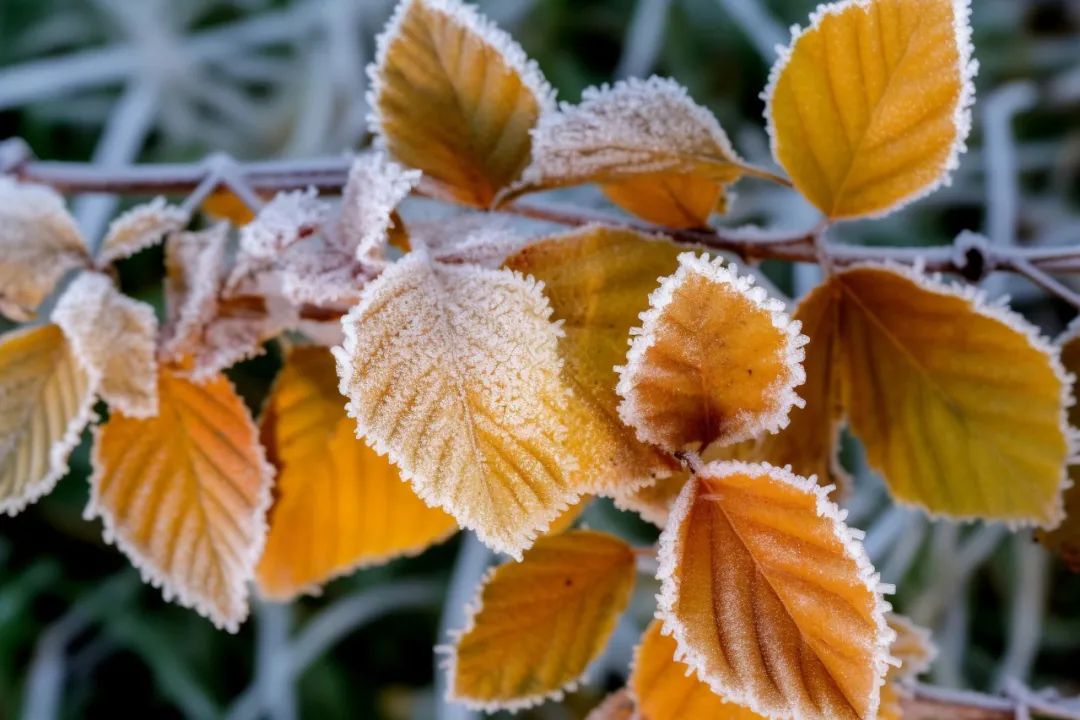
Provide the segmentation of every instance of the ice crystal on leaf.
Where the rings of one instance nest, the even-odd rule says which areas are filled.
[[[189,220],[188,214],[181,208],[168,204],[163,197],[157,197],[151,202],[135,206],[117,217],[111,222],[98,252],[98,263],[108,264],[131,256],[144,249],[160,243],[168,234],[182,230],[187,224]]]
[[[362,262],[382,261],[393,224],[393,212],[419,182],[422,173],[415,170],[407,170],[377,151],[357,157],[351,168],[348,181],[343,191],[342,202],[336,229],[343,246],[352,248],[356,259]]]

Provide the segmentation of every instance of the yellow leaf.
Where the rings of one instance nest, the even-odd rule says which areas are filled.
[[[0,337],[0,511],[13,515],[51,490],[68,469],[67,457],[78,442],[83,429],[93,418],[92,409],[96,387],[90,374],[82,367],[58,325],[46,325],[12,331]]]
[[[813,15],[810,27],[796,34],[789,49],[775,64],[764,96],[774,158],[787,170],[796,188],[832,220],[883,214],[934,190],[956,166],[969,130],[975,65],[971,58],[968,0],[847,0],[823,6]]]
[[[967,287],[956,287],[894,267],[864,266],[834,274],[826,290],[840,306],[838,314],[843,400],[852,430],[864,444],[869,464],[882,473],[894,497],[935,514],[959,519],[982,517],[1020,525],[1054,526],[1062,515],[1062,490],[1071,446],[1064,411],[1071,402],[1070,389],[1056,350],[1038,336],[1036,329],[1005,308],[989,304]]]
[[[534,133],[533,158],[516,192],[592,182],[601,184],[611,199],[627,211],[661,225],[682,228],[704,226],[717,204],[724,187],[747,171],[718,122],[708,110],[693,102],[681,86],[669,79],[654,77],[644,80],[633,78],[609,86],[585,89],[581,104],[542,115]]]
[[[648,294],[656,287],[658,276],[676,271],[679,251],[673,244],[628,230],[595,226],[554,236],[525,247],[505,262],[507,267],[531,275],[543,283],[555,317],[563,322],[564,335],[559,347],[566,364],[564,374],[573,391],[567,407],[567,426],[574,428],[570,440],[580,461],[580,486],[593,492],[610,494],[636,488],[671,473],[677,466],[660,452],[636,439],[633,429],[625,426],[618,415],[617,375],[613,367],[625,359],[628,336],[640,313],[648,308]]]
[[[374,115],[373,127],[394,157],[437,181],[459,202],[488,207],[498,191],[516,179],[528,162],[531,143],[530,132],[542,110],[553,104],[553,93],[534,62],[528,60],[520,46],[469,5],[457,0],[402,0],[378,42],[376,63],[369,69],[372,84],[370,102]]]
[[[1063,501],[1064,517],[1060,525],[1051,530],[1040,530],[1036,532],[1036,537],[1044,546],[1060,555],[1068,567],[1075,572],[1080,572],[1080,465],[1072,464],[1068,471],[1072,486],[1065,491]],[[1073,376],[1073,393],[1076,389],[1076,377],[1080,377],[1080,323],[1074,321],[1057,340],[1064,369]],[[1074,428],[1080,427],[1080,405],[1074,403],[1068,409],[1068,424]]]
[[[322,347],[300,347],[290,353],[271,393],[263,420],[263,432],[272,458],[279,470],[266,547],[256,572],[261,592],[269,598],[284,600],[315,589],[330,579],[405,555],[415,555],[452,534],[457,526],[453,519],[442,511],[427,507],[400,478],[396,469],[355,436],[355,424],[345,413],[344,400],[338,391],[333,357]]]
[[[71,283],[58,302],[52,317],[64,332],[80,360],[100,381],[98,393],[112,407],[132,417],[154,416],[158,411],[156,342],[157,320],[152,306],[125,296],[116,289],[108,277],[95,273],[83,273]]]
[[[393,265],[364,288],[360,301],[343,320],[344,347],[335,348],[342,392],[349,397],[348,413],[357,419],[358,432],[381,454],[387,454],[425,502],[445,509],[491,547],[519,558],[522,550],[582,493],[570,483],[577,463],[567,451],[568,425],[563,419],[567,390],[561,379],[562,363],[558,354],[559,328],[548,320],[552,311],[536,282],[511,271],[436,263],[423,251],[415,251]]]
[[[586,720],[638,720],[633,699],[629,691],[624,688],[607,696],[601,704],[594,708],[586,718]]]
[[[200,386],[168,370],[163,370],[158,381],[160,413],[152,419],[134,419],[115,412],[97,433],[92,454],[94,469],[86,518],[102,517],[107,541],[116,543],[151,584],[161,587],[165,598],[193,608],[232,633],[247,614],[247,583],[253,579],[255,566],[265,538],[265,513],[270,502],[272,468],[266,463],[256,429],[243,402],[223,376],[216,376]]]
[[[762,716],[743,706],[727,701],[715,693],[683,663],[676,659],[677,647],[674,639],[663,634],[661,620],[652,620],[635,652],[629,685],[637,701],[641,716],[647,720],[763,720]]]
[[[189,220],[188,214],[179,207],[167,204],[163,197],[158,197],[149,203],[135,206],[117,217],[111,222],[98,251],[98,265],[109,264],[131,256],[144,249],[160,243],[166,235],[182,230],[187,224]]]
[[[689,174],[655,174],[635,176],[619,182],[610,182],[602,185],[602,190],[609,199],[624,210],[654,224],[677,229],[705,227],[714,212],[725,212],[727,195],[722,185],[709,178],[704,178]]]
[[[225,187],[219,187],[209,194],[203,202],[200,209],[212,219],[218,221],[226,221],[236,226],[243,226],[251,222],[255,217],[256,213],[239,197],[232,191]]]
[[[484,582],[475,611],[449,651],[447,666],[451,683],[449,699],[489,711],[528,707],[550,698],[561,699],[562,691],[574,688],[590,664],[601,653],[629,601],[637,567],[632,549],[622,539],[602,533],[577,530],[539,539],[519,563],[510,562],[494,570]]]
[[[677,642],[680,660],[687,663],[717,694],[766,716],[813,718],[872,718],[876,712],[893,634],[884,620],[889,606],[882,598],[882,588],[856,535],[843,524],[843,514],[816,483],[771,465],[725,462],[706,465],[682,490],[660,540],[658,578],[662,581],[658,615]]]
[[[6,177],[0,177],[0,314],[19,322],[31,319],[38,306],[67,272],[74,268],[89,264],[88,250],[74,220],[67,211],[62,197],[49,187],[17,183]]]
[[[739,276],[720,261],[685,253],[679,256],[679,270],[665,279],[650,297],[650,310],[642,315],[642,328],[635,331],[625,367],[621,367],[617,393],[623,398],[618,410],[624,422],[635,428],[639,438],[671,451],[705,447],[713,443],[729,444],[783,428],[791,407],[803,404],[793,389],[804,381],[802,347],[807,341],[783,311],[783,303],[767,297],[765,289],[753,286],[753,276]]]

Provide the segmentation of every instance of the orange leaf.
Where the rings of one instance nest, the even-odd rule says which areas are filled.
[[[236,226],[243,226],[251,222],[255,217],[256,213],[244,201],[228,188],[220,187],[209,194],[202,203],[201,208],[211,219],[219,221],[227,221]]]
[[[642,718],[649,720],[679,720],[692,718],[696,720],[763,720],[762,716],[749,709],[726,700],[712,691],[708,685],[700,680],[688,666],[676,659],[677,647],[674,639],[662,633],[662,622],[654,619],[646,630],[635,652],[629,685],[637,702]]]
[[[969,130],[975,65],[971,58],[968,0],[847,0],[822,6],[812,17],[810,28],[796,33],[791,45],[774,66],[765,96],[774,157],[788,172],[797,189],[832,220],[883,214],[934,190],[956,166]]]
[[[1060,555],[1068,567],[1075,572],[1080,572],[1080,465],[1071,464],[1068,471],[1072,486],[1065,490],[1063,502],[1065,516],[1060,525],[1052,530],[1038,530],[1035,537],[1045,546]],[[1055,343],[1060,350],[1062,363],[1065,370],[1073,375],[1072,390],[1076,392],[1077,382],[1075,378],[1080,376],[1080,323],[1074,321]],[[1073,403],[1068,410],[1068,423],[1072,428],[1080,427],[1080,405]]]
[[[232,633],[247,615],[247,583],[253,579],[255,565],[265,538],[265,513],[270,501],[272,469],[266,462],[247,408],[224,376],[217,376],[200,386],[166,369],[159,377],[159,413],[156,418],[138,420],[115,412],[96,434],[92,457],[94,469],[86,518],[102,517],[107,541],[116,543],[151,584],[161,587],[165,598],[196,610]]]
[[[279,470],[266,547],[256,572],[262,594],[275,599],[289,599],[358,568],[380,564],[404,555],[414,555],[451,535],[457,527],[452,517],[439,510],[427,507],[412,491],[389,462],[355,437],[355,423],[346,416],[332,357],[324,347],[300,347],[290,353],[272,391],[263,421],[263,433],[271,439],[267,444]]]
[[[887,619],[889,626],[896,635],[890,647],[890,654],[901,664],[889,668],[888,676],[890,680],[912,679],[928,670],[937,655],[937,649],[932,640],[930,631],[916,624],[905,616],[897,613],[890,613]]]
[[[670,228],[697,228],[706,226],[713,212],[723,213],[727,206],[727,194],[725,186],[707,177],[703,178],[688,174],[656,174],[633,177],[617,182],[609,182],[602,185],[601,189],[610,200],[624,210],[654,224]]]
[[[403,0],[378,40],[377,59],[369,71],[372,83],[370,103],[374,113],[374,127],[394,157],[437,181],[459,202],[488,207],[498,191],[518,177],[530,158],[530,131],[541,111],[552,104],[553,93],[534,62],[528,60],[519,45],[474,9],[459,0]]]
[[[642,315],[642,329],[632,331],[633,340],[616,389],[623,400],[618,410],[624,422],[636,429],[638,437],[670,451],[705,447],[713,443],[729,444],[784,427],[790,408],[803,404],[793,389],[805,380],[801,364],[806,338],[799,334],[799,325],[790,321],[779,301],[767,298],[765,289],[753,287],[752,276],[741,277],[718,261],[685,253],[679,256],[679,271],[664,279],[650,298],[650,310]]]
[[[602,651],[630,597],[637,567],[632,549],[618,537],[592,531],[576,530],[540,538],[519,563],[510,562],[497,568],[485,580],[474,613],[449,650],[447,666],[451,683],[449,699],[487,710],[528,708],[549,698],[560,699],[564,690],[573,689],[588,667]]]
[[[660,615],[677,642],[679,659],[687,663],[717,694],[766,716],[813,718],[874,718],[888,664],[888,647],[894,636],[884,618],[889,607],[856,534],[843,524],[843,514],[816,483],[770,465],[726,462],[706,464],[682,490],[660,539]]]

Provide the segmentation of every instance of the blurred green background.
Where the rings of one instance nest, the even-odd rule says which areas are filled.
[[[80,513],[87,500],[87,438],[55,492],[15,518],[0,518],[0,718],[166,717],[470,718],[440,703],[432,645],[444,641],[439,630],[460,625],[462,608],[490,556],[476,542],[459,536],[423,555],[332,582],[323,595],[287,606],[257,604],[238,636],[223,634],[192,612],[166,603]],[[215,150],[244,159],[335,155],[366,144],[364,67],[392,3],[376,0],[0,0],[0,138],[22,136],[40,158],[108,162],[196,160]],[[981,231],[994,243],[1055,245],[1080,242],[1080,3],[1063,0],[974,0],[975,53],[981,64],[971,148],[951,186],[883,221],[850,223],[837,230],[837,241],[910,245],[946,244],[961,230]],[[939,524],[889,504],[852,444],[844,454],[861,483],[851,506],[853,522],[868,531],[867,547],[886,580],[900,585],[896,605],[935,630],[943,651],[932,678],[942,684],[999,690],[1008,678],[1080,692],[1080,582],[1021,533],[1013,537],[998,527]],[[535,57],[563,100],[575,101],[584,87],[629,75],[665,74],[676,78],[717,115],[742,155],[769,164],[760,97],[777,44],[814,9],[814,0],[490,0],[480,5]],[[565,707],[546,706],[525,717],[580,718],[609,690],[621,685],[632,647],[652,611],[653,583],[642,575],[634,605],[585,689],[568,697]],[[746,180],[726,225],[810,226],[815,214],[790,192]],[[984,287],[993,295],[1009,293],[1018,309],[1052,335],[1071,319],[1072,311],[1016,278],[991,277]],[[160,307],[161,253],[151,250],[121,264],[123,289]],[[233,379],[256,411],[280,362],[276,347],[234,369]],[[594,501],[582,520],[593,528],[617,530],[640,543],[652,542],[657,531],[603,501]],[[127,200],[89,197],[72,204],[80,222],[92,237]],[[765,270],[782,290],[796,297],[814,283],[816,270],[767,263]],[[599,193],[588,188],[562,192],[565,201],[600,205]]]

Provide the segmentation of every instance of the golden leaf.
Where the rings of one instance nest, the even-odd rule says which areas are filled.
[[[934,190],[956,166],[969,130],[975,65],[971,58],[968,0],[847,0],[823,6],[813,15],[810,27],[796,34],[790,48],[775,64],[764,96],[774,158],[787,170],[796,188],[832,220],[883,214]]]
[[[528,707],[550,698],[561,699],[563,691],[574,688],[590,664],[601,653],[629,601],[637,567],[632,549],[618,537],[591,531],[578,530],[542,538],[524,554],[523,562],[504,564],[492,572],[484,582],[472,616],[449,650],[447,666],[451,683],[449,699],[489,711]]]
[[[884,619],[889,607],[882,597],[883,590],[855,533],[843,524],[843,514],[815,482],[767,464],[724,462],[708,464],[685,486],[674,507],[660,541],[658,578],[662,581],[658,615],[679,646],[678,659],[688,664],[717,694],[766,716],[813,718],[874,718],[893,636]]]
[[[83,366],[89,368],[100,381],[98,393],[111,407],[131,417],[147,417],[155,415],[158,411],[156,341],[157,319],[152,306],[128,297],[119,292],[108,277],[97,273],[82,273],[64,292],[52,314],[53,321],[60,326]]]
[[[671,79],[654,77],[644,80],[633,78],[609,86],[585,89],[579,106],[564,105],[558,112],[542,114],[534,134],[533,159],[515,193],[544,188],[593,182],[601,184],[611,200],[633,214],[662,225],[681,228],[704,226],[716,207],[724,187],[746,171],[722,128],[710,112],[691,100],[683,87]]]
[[[427,507],[400,478],[396,469],[355,436],[355,424],[345,413],[343,398],[338,391],[334,362],[328,349],[302,346],[291,351],[276,381],[263,417],[263,431],[272,459],[279,469],[266,547],[256,572],[261,592],[269,598],[284,600],[315,589],[330,579],[405,555],[415,555],[452,534],[457,526],[453,519],[442,511]]]
[[[864,266],[834,274],[826,291],[840,304],[838,316],[843,400],[852,430],[864,444],[869,464],[882,473],[894,497],[934,514],[960,519],[980,517],[1021,525],[1054,526],[1062,515],[1062,489],[1071,445],[1064,410],[1071,402],[1070,389],[1056,350],[1038,336],[1036,329],[1004,307],[988,304],[970,288],[953,286],[894,267]]]
[[[0,336],[0,511],[13,515],[51,490],[68,469],[67,460],[71,451],[78,443],[83,429],[93,418],[92,410],[96,388],[93,377],[81,366],[59,326],[48,324],[42,326],[16,330]]]
[[[679,270],[665,279],[650,297],[650,309],[642,315],[642,329],[631,331],[634,336],[625,367],[619,368],[618,394],[623,398],[618,410],[624,422],[635,428],[638,438],[671,451],[705,447],[713,443],[730,444],[784,427],[791,407],[803,404],[793,389],[804,381],[802,345],[807,341],[783,311],[783,303],[767,297],[765,289],[753,286],[752,276],[740,276],[717,260],[687,252],[679,256]]]
[[[558,354],[559,328],[548,320],[552,311],[536,282],[512,271],[436,263],[423,251],[414,251],[393,265],[365,287],[360,301],[343,320],[344,347],[335,348],[342,392],[349,397],[348,413],[357,419],[358,432],[381,454],[387,454],[426,502],[444,509],[491,547],[516,556],[582,493],[570,483],[577,464],[567,450],[567,425],[563,419],[567,390],[561,379],[562,362]]]
[[[231,190],[225,187],[218,187],[205,198],[201,205],[201,210],[212,219],[218,221],[226,221],[236,226],[243,226],[249,223],[255,218],[256,214],[249,205]]]
[[[890,654],[900,662],[899,666],[890,666],[887,676],[889,680],[899,680],[912,679],[927,671],[936,657],[938,651],[932,640],[930,631],[916,624],[905,616],[897,613],[890,613],[887,618],[888,625],[896,635],[890,647]]]
[[[637,702],[641,717],[646,720],[763,720],[762,716],[743,706],[727,701],[715,693],[683,663],[676,659],[677,647],[674,639],[663,634],[661,620],[652,620],[635,652],[629,685]]]
[[[633,699],[629,691],[624,688],[607,696],[602,703],[593,709],[586,718],[586,720],[638,720]]]
[[[1036,537],[1045,547],[1059,554],[1068,567],[1075,572],[1080,572],[1080,465],[1073,464],[1067,469],[1072,486],[1065,490],[1063,501],[1064,517],[1059,525],[1051,530],[1037,530]],[[1073,376],[1073,393],[1076,389],[1076,377],[1080,377],[1080,322],[1073,322],[1058,339],[1056,344],[1060,351],[1061,360],[1065,370]],[[1080,405],[1074,403],[1068,409],[1068,423],[1073,428],[1080,427]]]
[[[160,243],[166,235],[182,230],[189,221],[188,214],[179,207],[167,204],[163,197],[157,197],[151,202],[135,206],[117,217],[111,222],[98,252],[98,265],[109,264],[131,256],[144,249]]]
[[[161,588],[166,599],[191,607],[232,633],[247,614],[247,583],[253,579],[255,566],[265,538],[265,513],[270,502],[272,468],[266,463],[256,429],[243,402],[223,375],[198,385],[169,370],[162,370],[159,380],[160,413],[152,419],[134,419],[117,412],[97,431],[92,457],[91,498],[84,515],[103,518],[105,539],[117,544],[150,583]]]
[[[542,111],[553,103],[553,93],[534,62],[528,60],[520,46],[469,5],[457,0],[402,0],[378,42],[376,62],[369,68],[371,88],[369,103],[373,110],[373,127],[394,157],[439,182],[457,201],[483,207],[490,205],[497,192],[516,179],[528,162],[531,144],[530,131]]]
[[[574,430],[570,438],[580,462],[580,486],[592,492],[609,494],[628,491],[670,474],[677,466],[654,448],[639,441],[618,416],[617,375],[613,367],[624,360],[630,329],[637,323],[639,314],[648,308],[648,298],[660,275],[676,271],[679,249],[671,243],[628,230],[593,226],[554,236],[528,246],[507,260],[506,267],[531,275],[544,284],[543,289],[565,333],[559,347],[565,362],[564,376],[573,390],[566,413],[567,425]]]
[[[39,304],[54,288],[57,282],[71,269],[89,264],[88,250],[74,220],[67,211],[62,197],[49,187],[17,183],[6,177],[0,177],[0,314],[19,322],[31,319]]]

